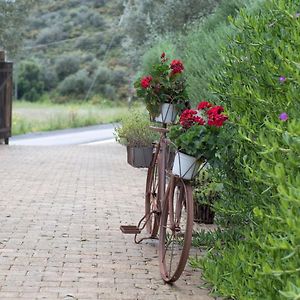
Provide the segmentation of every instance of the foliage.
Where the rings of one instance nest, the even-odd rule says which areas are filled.
[[[211,79],[216,75],[218,66],[221,62],[221,57],[220,52],[223,46],[227,43],[228,36],[234,36],[234,28],[228,24],[228,16],[235,16],[240,9],[246,6],[250,2],[254,2],[251,0],[223,0],[212,14],[205,19],[195,24],[188,33],[187,35],[182,37],[179,44],[185,47],[181,47],[186,67],[186,71],[188,83],[188,92],[191,99],[197,99],[196,101],[203,99],[217,99],[217,97],[210,88]]]
[[[135,82],[134,87],[136,88],[137,94],[140,97],[145,101],[147,110],[148,110],[151,117],[155,117],[159,115],[160,105],[164,103],[172,103],[177,109],[180,112],[186,107],[188,100],[185,81],[183,74],[184,67],[181,61],[177,60],[173,60],[170,64],[163,51],[159,63],[153,65],[148,75],[140,78]]]
[[[125,32],[132,42],[135,47],[140,46],[147,45],[147,41],[152,41],[159,35],[164,35],[169,32],[174,32],[178,33],[186,30],[188,24],[190,24],[194,21],[212,12],[212,11],[221,0],[168,0],[164,1],[158,0],[139,0],[137,1],[129,1],[125,11],[123,20]]]
[[[220,195],[220,193],[223,189],[223,184],[222,182],[218,182],[214,175],[213,174],[212,168],[208,167],[201,169],[199,173],[195,179],[194,178],[193,187],[194,185],[193,192],[193,199],[199,204],[205,204],[210,205],[214,203],[215,201],[219,199]]]
[[[128,146],[137,147],[146,147],[151,146],[153,142],[158,138],[157,134],[148,127],[152,124],[146,114],[136,110],[135,109],[122,118],[121,122],[121,126],[115,129],[115,135],[116,139],[120,144]]]
[[[198,231],[193,233],[193,237],[192,244],[195,247],[208,249],[210,252],[215,246],[220,247],[231,242],[241,239],[241,235],[240,235],[239,231],[235,231],[231,228],[222,229],[219,227],[214,230],[206,230],[202,229]],[[190,257],[190,264],[195,268],[199,268],[203,263],[202,258],[194,257]]]
[[[76,56],[67,56],[63,55],[63,56],[58,57],[55,62],[55,69],[59,80],[63,80],[64,79],[68,76],[75,73],[79,70],[80,66],[80,58],[79,58]]]
[[[14,56],[21,45],[23,37],[24,31],[24,24],[26,20],[28,13],[37,0],[27,0],[9,1],[5,1],[1,0],[0,3],[0,10],[1,14],[0,21],[0,47],[3,47],[4,50],[7,50],[10,56]]]
[[[300,102],[298,98],[300,90],[299,60],[300,40],[299,36],[300,22],[297,3],[292,0],[267,0],[254,12],[243,11],[233,24],[236,35],[231,39],[222,54],[222,64],[212,86],[213,90],[224,101],[232,123],[230,129],[222,131],[223,138],[229,141],[222,150],[222,177],[224,181],[224,190],[216,208],[223,213],[226,221],[239,223],[243,239],[229,242],[226,246],[217,244],[202,263],[204,270],[204,276],[220,294],[236,299],[299,299],[300,245],[300,179],[299,175],[300,157],[300,127],[299,116]]]
[[[76,73],[71,75],[66,78],[59,84],[58,89],[62,96],[63,95],[84,95],[84,94],[87,90],[91,84],[91,80],[90,80],[86,71],[85,70],[81,70]]]
[[[77,93],[75,86],[70,80],[80,78],[80,96],[85,97],[88,92],[91,99],[95,94],[118,101],[122,98],[127,100],[129,66],[126,55],[122,49],[122,40],[124,36],[121,29],[118,25],[122,12],[123,0],[100,0],[70,1],[40,0],[38,5],[29,14],[26,26],[24,26],[26,36],[23,49],[19,52],[19,61],[34,59],[45,72],[45,88],[47,92],[53,94],[53,98],[57,99],[56,95],[62,92],[60,96],[64,98],[64,102],[73,100],[74,92]],[[97,76],[97,69],[103,67],[113,73],[104,85],[98,80],[91,86]],[[126,73],[126,80],[120,78]],[[55,79],[52,83],[50,78]],[[84,84],[90,82],[89,86]],[[15,2],[24,2],[20,0]]]
[[[42,71],[37,63],[33,61],[29,61],[22,63],[20,67],[18,96],[29,101],[37,101],[42,94],[44,90],[44,86],[42,74]]]
[[[223,145],[220,144],[218,137],[224,122],[227,120],[227,116],[223,114],[223,108],[220,106],[213,106],[211,103],[205,102],[198,103],[197,110],[192,109],[188,109],[183,112],[180,117],[180,124],[171,126],[169,134],[170,139],[181,152],[195,157],[199,159],[208,160],[210,164],[214,164],[216,160],[218,160],[219,156],[218,152]]]

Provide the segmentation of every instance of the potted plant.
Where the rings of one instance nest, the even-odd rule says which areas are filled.
[[[165,53],[162,53],[160,63],[153,65],[149,74],[140,78],[135,82],[134,86],[136,89],[138,96],[143,98],[146,104],[146,106],[151,118],[158,122],[165,123],[170,123],[174,122],[178,112],[180,112],[188,107],[188,99],[186,89],[186,81],[183,75],[184,68],[183,63],[179,60],[174,60],[169,63]]]
[[[192,179],[196,173],[201,163],[205,161],[213,162],[216,158],[216,153],[220,147],[218,137],[220,129],[228,118],[223,112],[224,110],[222,106],[216,106],[208,102],[204,101],[198,104],[197,109],[188,109],[183,112],[180,117],[179,124],[171,126],[169,134],[169,138],[174,144],[178,150],[175,158],[172,173],[178,175],[185,179]]]
[[[149,127],[151,124],[149,119],[146,114],[135,110],[136,111],[129,111],[131,112],[121,119],[121,126],[115,129],[115,135],[116,141],[123,145],[127,146],[127,162],[134,167],[141,168],[145,167],[149,167],[151,162],[153,150],[153,141],[157,138],[157,134],[150,129]]]
[[[214,202],[218,200],[220,196],[220,192],[221,192],[223,188],[223,184],[218,182],[215,180],[210,168],[205,168],[200,171],[198,175],[195,179],[193,183],[194,189],[193,187],[194,210],[194,221],[198,223],[210,224],[214,224],[215,211],[214,213],[213,206]]]

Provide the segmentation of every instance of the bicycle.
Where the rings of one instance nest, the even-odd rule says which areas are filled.
[[[139,222],[137,226],[125,225],[121,226],[121,232],[135,234],[134,239],[135,243],[140,243],[146,239],[159,239],[159,256],[160,272],[163,280],[168,283],[175,282],[181,275],[185,267],[188,258],[192,240],[193,220],[193,205],[192,188],[190,182],[177,175],[171,173],[167,166],[169,143],[167,139],[167,132],[166,123],[161,127],[152,127],[150,128],[160,133],[160,139],[155,145],[150,166],[147,172],[145,199],[145,214]],[[138,239],[138,237],[145,228],[149,236]]]

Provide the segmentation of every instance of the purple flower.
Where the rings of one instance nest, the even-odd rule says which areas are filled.
[[[286,81],[286,77],[282,76],[280,76],[279,81],[282,83]]]
[[[300,13],[296,13],[295,16],[295,18],[299,18],[300,17]]]
[[[288,114],[286,112],[282,112],[279,117],[280,120],[283,121],[287,121],[288,119]]]

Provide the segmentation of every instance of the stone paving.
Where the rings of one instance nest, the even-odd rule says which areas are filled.
[[[126,149],[112,142],[93,146],[32,147],[26,146],[10,146],[0,145],[0,217],[1,221],[0,234],[0,299],[61,299],[65,300],[80,299],[129,299],[178,299],[196,299],[203,300],[214,299],[208,295],[209,291],[199,288],[201,284],[200,273],[188,267],[181,278],[173,285],[165,285],[160,277],[157,257],[156,242],[147,242],[137,245],[133,243],[133,236],[122,234],[119,229],[121,224],[136,224],[143,211],[143,199],[146,170],[135,169],[126,164]]]

